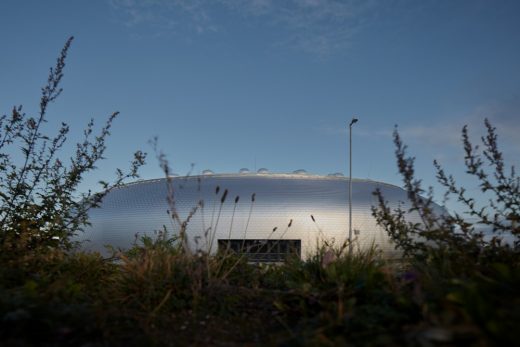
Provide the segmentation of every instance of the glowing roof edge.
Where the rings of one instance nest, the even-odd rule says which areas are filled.
[[[345,176],[335,176],[311,174],[307,173],[306,175],[291,173],[263,173],[251,172],[249,173],[230,173],[208,174],[208,173],[197,175],[173,176],[169,176],[168,178],[173,180],[192,179],[206,179],[210,177],[232,177],[236,178],[255,177],[296,179],[305,180],[309,179],[334,180],[343,180],[348,182],[349,177]],[[165,180],[166,176],[161,178],[141,179],[121,185],[120,188],[124,187],[139,184],[155,182]],[[380,185],[391,187],[402,188],[394,184],[369,179],[353,178],[352,179],[353,182],[371,182]]]

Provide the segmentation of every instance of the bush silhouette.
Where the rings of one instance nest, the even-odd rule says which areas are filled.
[[[96,206],[109,191],[123,183],[128,178],[135,178],[139,167],[144,164],[145,154],[140,151],[136,151],[128,172],[118,169],[114,180],[110,182],[100,180],[101,188],[99,193],[79,193],[77,190],[85,175],[96,169],[97,163],[104,158],[106,147],[105,143],[118,112],[112,113],[98,133],[94,132],[94,121],[90,120],[83,132],[84,136],[83,140],[75,144],[75,153],[69,158],[60,157],[60,152],[66,144],[69,126],[63,122],[55,135],[50,135],[43,132],[42,127],[47,121],[50,105],[57,100],[62,91],[61,87],[67,54],[73,40],[71,36],[65,43],[54,67],[50,69],[47,82],[42,89],[38,113],[35,117],[24,114],[22,106],[13,107],[10,114],[0,117],[0,246],[2,253],[14,256],[17,248],[20,252],[42,247],[69,249],[73,246],[70,237],[81,230],[88,221],[88,210]]]

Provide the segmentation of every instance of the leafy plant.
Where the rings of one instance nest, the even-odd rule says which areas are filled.
[[[88,210],[98,205],[102,198],[112,189],[120,185],[128,178],[136,178],[139,167],[144,164],[145,154],[140,151],[136,151],[128,172],[117,169],[115,178],[112,182],[100,181],[101,189],[99,193],[78,193],[77,189],[86,174],[96,169],[96,164],[102,159],[106,149],[105,143],[118,112],[112,113],[98,133],[94,133],[94,121],[91,119],[84,131],[84,139],[75,145],[75,153],[68,159],[59,156],[66,143],[70,127],[63,122],[55,135],[50,135],[43,132],[42,128],[47,121],[50,105],[57,100],[62,91],[61,85],[64,74],[65,62],[73,37],[70,37],[65,44],[54,67],[50,69],[47,82],[42,89],[38,113],[35,117],[24,114],[22,106],[14,106],[10,115],[0,116],[0,245],[4,251],[12,254],[17,249],[23,252],[42,246],[48,246],[69,249],[72,245],[70,236],[81,231],[82,227],[88,223]],[[20,149],[21,157],[17,154]]]
[[[405,257],[425,257],[432,251],[432,247],[469,256],[477,260],[481,257],[491,257],[498,260],[506,252],[518,255],[520,251],[520,227],[517,223],[520,219],[520,178],[516,176],[515,169],[511,166],[507,175],[503,156],[498,147],[496,130],[486,118],[487,135],[482,137],[483,149],[479,153],[479,147],[472,144],[469,138],[466,125],[462,130],[462,140],[465,152],[466,173],[478,180],[480,189],[484,196],[489,196],[488,205],[480,206],[477,198],[468,196],[466,188],[459,186],[452,175],[448,175],[438,162],[434,161],[438,182],[445,188],[444,203],[453,196],[465,209],[464,214],[477,219],[470,222],[459,212],[441,213],[434,208],[432,187],[426,191],[422,186],[422,181],[414,176],[414,158],[407,156],[407,147],[403,142],[396,128],[394,132],[394,139],[398,169],[403,179],[404,187],[412,207],[406,211],[400,207],[394,209],[390,208],[381,191],[374,192],[378,199],[378,206],[374,207],[372,212],[378,223],[386,229],[398,248],[402,250]],[[407,213],[418,213],[422,222],[417,224],[409,223],[406,219]],[[488,226],[494,234],[487,238],[477,227]],[[502,240],[503,235],[514,237],[513,245],[504,244]],[[492,171],[487,170],[484,159]],[[426,194],[426,198],[421,197]]]
[[[433,195],[430,187],[426,199],[421,196],[426,193],[414,173],[414,158],[407,156],[406,149],[396,128],[394,135],[398,168],[412,206],[407,211],[400,207],[391,209],[380,191],[374,192],[380,204],[372,209],[374,217],[389,233],[397,248],[401,249],[412,273],[413,301],[422,314],[421,324],[411,328],[414,342],[424,343],[430,339],[446,342],[493,344],[514,344],[517,338],[511,332],[518,323],[520,318],[513,307],[518,306],[518,299],[513,288],[518,288],[520,276],[520,236],[517,222],[520,216],[520,180],[512,166],[507,170],[497,140],[496,129],[485,119],[487,134],[481,138],[483,149],[471,144],[466,125],[462,130],[462,141],[465,152],[466,173],[477,180],[482,194],[487,199],[487,204],[481,205],[480,199],[469,196],[466,188],[458,185],[454,177],[446,173],[438,162],[434,161],[438,181],[445,189],[444,202],[453,197],[465,208],[465,213],[437,213],[433,206]],[[406,219],[407,213],[418,213],[423,223],[411,224]],[[514,239],[511,243],[502,242],[504,236]],[[489,228],[488,236],[481,230],[482,226]],[[473,221],[468,221],[464,215],[472,217]]]

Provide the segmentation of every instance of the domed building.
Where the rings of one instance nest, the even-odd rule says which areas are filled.
[[[314,253],[324,240],[339,246],[348,239],[349,224],[348,199],[349,179],[337,173],[326,176],[312,175],[301,169],[289,174],[274,174],[263,168],[254,173],[242,168],[238,174],[215,174],[208,170],[199,176],[176,177],[166,178],[140,181],[122,186],[108,193],[99,207],[90,211],[90,224],[80,236],[84,249],[106,253],[105,244],[122,249],[130,248],[137,235],[154,235],[154,231],[166,230],[172,235],[177,234],[181,227],[178,222],[184,223],[189,247],[193,250],[201,250],[212,253],[223,247],[246,253],[254,261],[280,261],[290,252],[305,258]],[[397,186],[365,179],[352,179],[352,224],[354,249],[365,249],[374,245],[390,256],[397,254],[385,230],[378,226],[370,208],[378,203],[373,193],[378,187],[391,207],[408,207],[406,192]],[[409,214],[407,220],[419,223],[419,215]],[[179,216],[178,221],[171,217],[175,213]]]

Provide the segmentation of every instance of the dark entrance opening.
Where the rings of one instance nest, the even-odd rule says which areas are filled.
[[[256,239],[218,239],[218,248],[219,252],[231,251],[240,255],[245,255],[250,261],[257,262],[283,262],[289,257],[294,256],[301,257],[301,240],[278,240]]]

